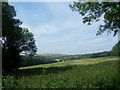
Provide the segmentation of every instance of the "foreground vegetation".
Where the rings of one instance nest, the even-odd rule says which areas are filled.
[[[107,58],[101,58],[91,59],[89,60],[87,59],[83,61],[84,60],[81,60],[61,62],[53,64],[40,65],[36,67],[35,66],[20,68],[19,72],[14,72],[15,74],[16,75],[12,74],[8,76],[4,76],[3,81],[3,85],[4,87],[21,88],[118,88],[120,85],[120,77],[118,74],[118,59],[113,57],[114,58],[110,58],[106,57]],[[95,62],[93,63],[88,63],[88,61],[91,62]],[[78,64],[75,63],[79,62],[78,63]],[[81,61],[81,65],[80,63]],[[58,68],[57,66],[58,64]],[[106,61],[103,61],[104,60]]]

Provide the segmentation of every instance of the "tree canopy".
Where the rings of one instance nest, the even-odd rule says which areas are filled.
[[[112,55],[116,56],[120,56],[120,40],[118,43],[114,45],[111,51]]]
[[[120,29],[120,1],[118,2],[75,2],[72,4],[70,6],[73,11],[78,11],[83,17],[83,23],[88,23],[86,24],[91,25],[92,22],[96,22],[100,20],[100,16],[101,18],[103,15],[104,19],[104,24],[100,24],[99,29],[97,32],[97,35],[99,35],[105,32],[106,30],[108,34],[112,32],[114,32],[114,36],[118,33],[118,29]]]
[[[8,2],[2,2],[2,38],[3,42],[2,53],[2,66],[3,64],[2,68],[5,70],[14,69],[18,68],[20,60],[21,60],[21,54],[22,52],[26,52],[26,54],[34,55],[36,53],[37,49],[35,43],[34,37],[33,37],[34,35],[30,32],[29,31],[27,28],[23,28],[19,26],[23,23],[18,19],[16,19],[16,12],[13,6],[9,5]]]

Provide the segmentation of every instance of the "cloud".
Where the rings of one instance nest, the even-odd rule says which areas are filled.
[[[106,50],[110,50],[112,47],[117,41],[117,37],[113,38],[111,35],[107,36],[106,34],[102,34],[101,36],[96,36],[96,33],[98,29],[98,25],[103,22],[94,23],[90,26],[83,24],[82,19],[82,17],[76,12],[72,12],[70,9],[69,4],[71,3],[50,3],[46,2],[48,3],[33,3],[26,5],[28,6],[21,4],[20,3],[19,8],[16,6],[19,13],[19,17],[22,18],[23,22],[23,23],[22,27],[26,27],[33,33],[36,40],[36,44],[38,48],[38,53],[62,53],[69,54],[86,53],[102,51]],[[21,6],[23,9],[23,10],[20,8]],[[26,9],[24,11],[24,8],[28,8]],[[29,7],[31,9],[29,10],[28,9]],[[20,9],[21,9],[20,12],[19,9]],[[31,11],[32,9],[32,14]]]
[[[59,30],[59,28],[55,27],[57,26],[52,23],[46,23],[44,24],[39,24],[41,25],[31,27],[31,29],[34,34],[38,34],[40,35],[43,34],[41,35],[46,34],[54,34],[58,32]]]

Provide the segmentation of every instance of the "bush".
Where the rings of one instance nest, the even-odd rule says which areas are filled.
[[[18,80],[13,76],[7,75],[9,76],[2,76],[2,86],[3,90],[5,88],[20,88],[21,86],[19,84]]]

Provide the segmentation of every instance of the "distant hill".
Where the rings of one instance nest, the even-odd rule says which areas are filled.
[[[85,54],[77,54],[73,55],[61,54],[39,54],[32,57],[31,57],[28,55],[23,56],[22,59],[24,60],[21,61],[21,65],[19,66],[29,66],[33,65],[44,64],[58,62],[72,60],[81,60],[87,58],[93,58],[102,57],[111,56],[111,55],[110,51],[106,51],[102,52],[95,53]]]
[[[46,56],[50,57],[55,58],[63,56],[69,56],[66,54],[38,54],[42,56]]]
[[[59,59],[60,61],[73,60],[87,58],[92,58],[103,57],[110,56],[110,51],[105,51],[101,52],[94,53],[84,54],[77,54],[73,55],[61,54],[41,54],[37,56],[49,57],[55,59]]]

